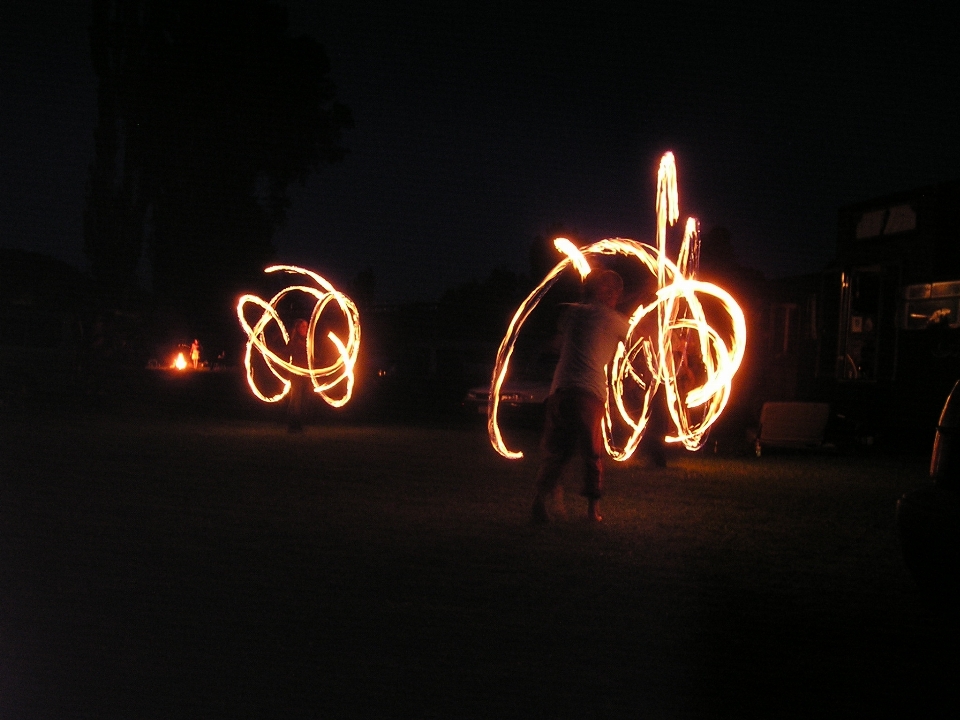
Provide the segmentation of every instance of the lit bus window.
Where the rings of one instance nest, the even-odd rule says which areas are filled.
[[[902,328],[906,330],[921,330],[935,325],[946,324],[954,328],[960,326],[960,281],[908,285],[903,289]]]

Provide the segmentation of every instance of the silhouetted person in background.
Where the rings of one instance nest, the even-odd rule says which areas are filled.
[[[309,389],[310,379],[294,374],[290,379],[291,383],[287,407],[287,419],[289,432],[301,432],[303,428],[303,408],[304,400]],[[302,368],[308,368],[306,343],[308,331],[308,322],[303,319],[297,319],[286,346],[286,352],[291,363]]]
[[[191,345],[190,350],[190,356],[193,368],[198,369],[200,357],[201,345],[198,339],[195,339]]]
[[[615,310],[624,288],[621,276],[612,270],[595,270],[588,275],[584,285],[584,302],[570,305],[560,322],[562,337],[559,361],[555,370],[547,405],[547,412],[542,444],[544,454],[536,479],[537,491],[532,510],[532,522],[546,522],[549,518],[546,507],[547,499],[554,496],[558,512],[562,512],[562,496],[559,490],[559,481],[566,463],[577,453],[583,459],[584,483],[582,493],[588,500],[587,518],[592,521],[600,522],[599,501],[603,490],[601,457],[603,450],[602,424],[607,394],[607,378],[604,369],[612,360],[619,343],[624,339],[628,328],[628,320]]]

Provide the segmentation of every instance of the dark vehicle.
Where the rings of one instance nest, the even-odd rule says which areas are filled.
[[[517,372],[511,372],[501,389],[500,400],[502,413],[542,414],[549,393],[554,370],[558,359],[555,354],[542,353],[531,362],[521,365]],[[486,415],[490,392],[490,384],[469,388],[462,405],[470,412]]]

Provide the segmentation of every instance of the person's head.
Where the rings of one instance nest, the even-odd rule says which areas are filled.
[[[308,322],[304,319],[297,319],[294,324],[294,335],[303,338],[307,337],[308,329]]]
[[[605,305],[611,308],[615,308],[623,292],[624,284],[620,275],[612,269],[593,270],[584,281],[584,299],[589,302]]]

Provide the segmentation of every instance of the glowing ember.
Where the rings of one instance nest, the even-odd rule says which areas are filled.
[[[186,368],[187,364],[184,354],[181,351],[177,356],[172,365],[172,367],[178,370],[183,370]]]
[[[277,402],[287,395],[291,387],[290,376],[309,377],[315,391],[332,407],[341,407],[348,402],[352,394],[354,383],[354,369],[360,342],[359,312],[353,302],[322,277],[308,270],[294,266],[279,265],[266,268],[265,273],[282,272],[308,277],[317,286],[293,285],[286,287],[267,301],[253,295],[244,295],[238,301],[237,312],[240,323],[248,338],[244,360],[248,383],[256,396],[265,402]],[[314,298],[315,304],[309,321],[306,342],[307,367],[298,366],[273,352],[267,345],[265,333],[271,322],[276,322],[285,344],[290,336],[277,311],[280,301],[287,295],[295,292],[304,293]],[[326,366],[314,367],[318,357],[315,337],[321,316],[332,302],[340,310],[346,329],[344,339],[331,330],[326,335],[335,358]],[[254,349],[260,354],[270,372],[282,383],[282,389],[274,395],[266,395],[258,385],[251,363]],[[258,320],[252,325],[246,320],[245,313],[247,304],[257,305],[262,311]]]
[[[669,442],[679,442],[692,451],[700,448],[728,401],[733,378],[743,358],[746,336],[744,314],[732,297],[721,287],[695,279],[699,253],[699,239],[696,220],[688,219],[676,263],[666,256],[667,225],[674,225],[679,217],[676,168],[672,153],[665,154],[660,162],[656,203],[657,219],[657,248],[628,239],[606,239],[578,249],[566,238],[555,239],[555,246],[566,255],[520,305],[499,348],[488,401],[488,430],[492,446],[504,457],[515,459],[524,455],[505,446],[498,420],[501,388],[507,376],[514,347],[523,324],[564,270],[573,265],[584,279],[589,272],[588,255],[624,255],[641,263],[657,280],[657,292],[649,304],[638,306],[632,313],[625,342],[621,343],[610,368],[604,424],[605,446],[615,460],[626,461],[636,450],[647,426],[654,397],[662,384],[676,434],[665,438]],[[614,416],[626,427],[626,438],[618,446],[614,437]]]

